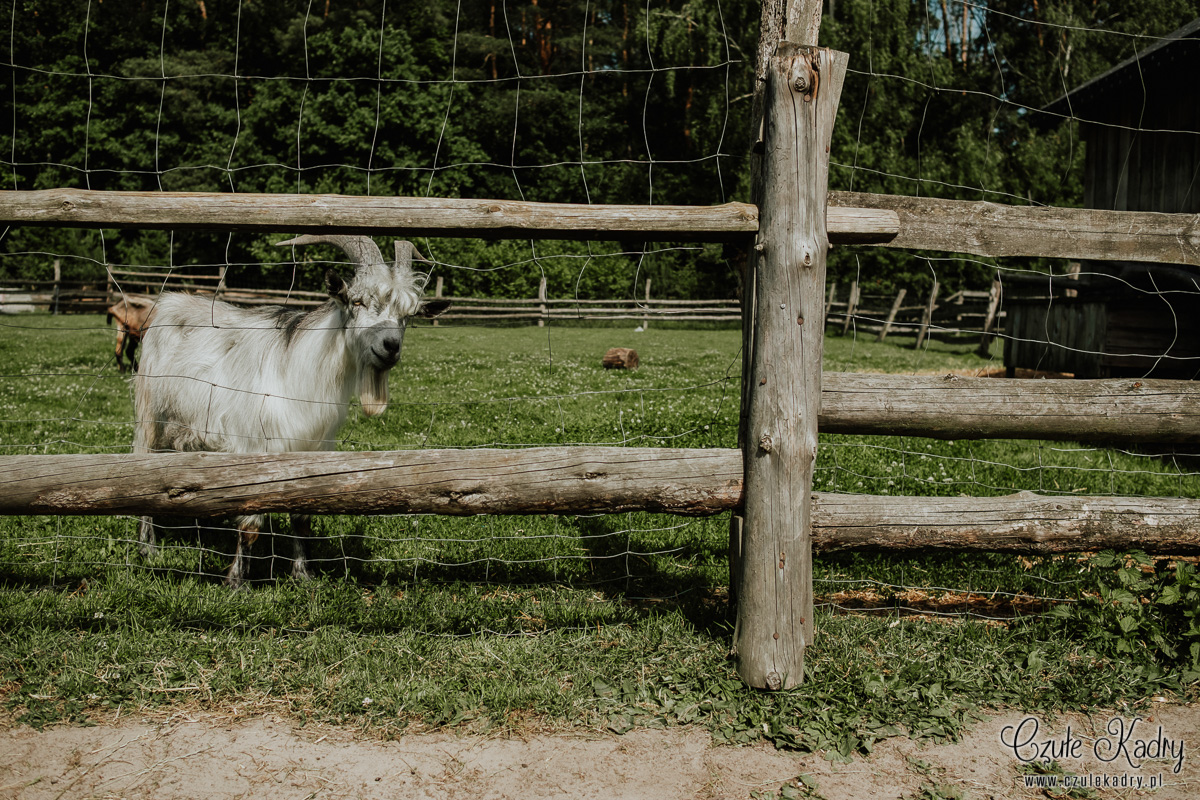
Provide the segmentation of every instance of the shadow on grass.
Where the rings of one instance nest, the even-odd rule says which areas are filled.
[[[634,626],[661,614],[679,615],[690,626],[718,638],[729,636],[727,592],[712,577],[725,574],[712,563],[725,554],[702,529],[658,527],[662,520],[619,515],[559,520],[551,527],[515,520],[493,538],[470,539],[478,530],[464,526],[432,530],[403,539],[408,520],[393,520],[396,529],[362,517],[318,523],[318,535],[306,541],[314,580],[303,582],[291,579],[291,528],[285,515],[277,515],[251,551],[248,582],[236,592],[222,584],[238,534],[222,520],[160,519],[159,553],[147,559],[137,549],[135,520],[110,544],[83,536],[70,561],[53,562],[55,543],[31,561],[0,559],[0,586],[15,606],[9,609],[9,621],[87,630],[121,620],[136,627],[209,629],[282,629],[299,632],[329,627],[371,633],[414,631],[454,637],[484,634],[525,635],[613,626]]]

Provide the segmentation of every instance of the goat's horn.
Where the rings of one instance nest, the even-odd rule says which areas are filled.
[[[360,265],[382,265],[384,261],[380,250],[374,240],[367,236],[347,235],[316,235],[306,234],[279,243],[275,246],[281,246],[315,244],[331,244],[341,249],[348,257],[351,262]]]
[[[397,269],[406,271],[412,274],[419,290],[424,291],[432,273],[433,263],[419,252],[411,242],[404,240],[394,240],[395,259],[394,265]],[[430,272],[421,272],[413,267],[414,261],[422,262],[429,265]]]

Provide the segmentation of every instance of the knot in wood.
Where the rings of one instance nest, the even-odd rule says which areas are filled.
[[[60,210],[64,212],[69,212],[74,210],[75,206],[72,202],[68,200],[64,200],[60,206]]]
[[[815,97],[819,87],[818,61],[817,56],[811,59],[806,57],[798,57],[793,62],[792,87],[796,93],[801,94],[807,103]]]
[[[773,440],[771,434],[763,434],[760,439],[759,446],[761,450],[770,453],[773,449]]]
[[[773,691],[777,691],[782,688],[783,682],[781,676],[776,672],[772,671],[766,675],[767,688]]]

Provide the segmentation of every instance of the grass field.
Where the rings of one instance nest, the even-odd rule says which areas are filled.
[[[1135,703],[1155,692],[1195,697],[1200,671],[1199,585],[1188,563],[1138,564],[1116,556],[1027,559],[995,555],[842,555],[817,558],[818,638],[808,651],[808,678],[800,689],[771,695],[744,688],[733,671],[726,557],[728,519],[624,514],[580,517],[325,517],[309,550],[320,577],[303,584],[285,578],[288,562],[272,557],[273,537],[259,539],[250,586],[233,593],[220,583],[235,535],[219,523],[176,519],[160,556],[148,562],[137,553],[134,520],[102,517],[0,517],[0,697],[14,718],[34,724],[87,718],[103,709],[171,705],[283,710],[297,717],[342,721],[387,734],[411,725],[491,728],[579,726],[623,731],[635,726],[702,724],[721,741],[769,740],[784,748],[827,749],[844,757],[902,729],[916,736],[951,737],[979,707],[1055,709]],[[382,420],[352,412],[341,449],[497,447],[585,443],[637,446],[732,447],[736,445],[740,360],[738,331],[421,327],[406,337],[404,365],[391,376],[392,404]],[[1194,497],[1200,493],[1195,464],[1178,458],[1059,443],[939,441],[885,437],[822,436],[816,483],[822,491],[915,495],[998,495],[1017,491]],[[111,365],[112,332],[99,317],[6,317],[0,337],[0,453],[127,452],[133,431],[129,384]],[[826,370],[928,372],[988,366],[970,348],[933,344],[918,353],[901,336],[887,344],[829,337]],[[599,357],[611,346],[637,347],[643,367],[635,372],[601,370]]]

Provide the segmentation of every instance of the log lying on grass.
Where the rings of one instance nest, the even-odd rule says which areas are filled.
[[[636,350],[629,348],[618,348],[610,348],[602,359],[602,364],[605,369],[637,369],[639,365],[639,357]]]

